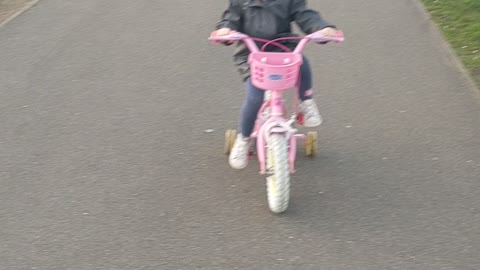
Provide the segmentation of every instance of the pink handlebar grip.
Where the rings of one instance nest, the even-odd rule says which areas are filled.
[[[339,43],[344,41],[344,36],[342,31],[337,31],[337,35],[336,37],[328,36],[321,35],[316,32],[307,36],[306,38],[310,39],[311,41],[319,43],[326,42],[334,42]]]
[[[231,32],[230,34],[222,36],[210,36],[208,39],[208,40],[213,41],[238,41],[243,39],[248,38],[248,36],[244,34],[237,32]]]

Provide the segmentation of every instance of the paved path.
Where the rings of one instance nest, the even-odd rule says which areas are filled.
[[[222,154],[224,129],[235,128],[243,95],[242,84],[231,63],[231,48],[212,46],[205,40],[225,4],[214,0],[192,1],[42,0],[39,4],[0,30],[0,270],[43,269],[47,270],[140,269],[144,270],[203,269],[283,269],[376,270],[395,269],[480,270],[480,101],[449,56],[428,22],[412,0],[333,1],[309,1],[346,32],[347,42],[341,45],[310,46],[307,51],[315,70],[315,85],[325,122],[319,130],[321,154],[311,161],[300,152],[298,172],[294,177],[291,208],[284,216],[273,216],[267,210],[264,179],[257,174],[258,166],[254,161],[246,171],[231,170]]]

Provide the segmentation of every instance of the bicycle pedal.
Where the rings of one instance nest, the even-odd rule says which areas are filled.
[[[249,151],[247,156],[248,160],[252,160],[253,157],[255,153],[255,152],[251,150]]]
[[[299,125],[303,125],[304,123],[304,117],[303,113],[298,113],[297,116],[297,122]]]

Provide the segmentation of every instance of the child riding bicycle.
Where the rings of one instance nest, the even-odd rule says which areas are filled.
[[[228,5],[216,27],[216,31],[212,32],[211,36],[222,36],[227,35],[234,31],[238,31],[253,37],[271,40],[282,37],[295,36],[291,29],[291,23],[295,21],[304,33],[309,34],[317,32],[327,36],[337,36],[335,26],[324,20],[318,12],[308,8],[305,0],[229,0]],[[248,61],[249,50],[243,43],[239,43],[234,54],[234,62],[246,84],[247,96],[242,108],[240,120],[240,132],[236,139],[229,157],[229,163],[232,168],[239,169],[245,168],[248,162],[248,154],[250,137],[253,131],[258,112],[264,100],[264,91],[257,88],[251,83]],[[300,71],[300,81],[299,98],[301,102],[299,108],[304,116],[303,125],[307,127],[315,127],[321,124],[322,120],[313,97],[311,68],[305,56]],[[282,44],[293,50],[296,46],[295,42],[289,41]],[[276,49],[268,46],[266,51],[273,51]],[[232,43],[224,43],[228,46]]]

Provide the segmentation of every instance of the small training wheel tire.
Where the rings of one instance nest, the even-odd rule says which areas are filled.
[[[225,140],[224,149],[224,153],[228,155],[231,151],[236,138],[236,130],[227,130],[225,133]]]
[[[318,135],[316,131],[311,131],[307,133],[305,144],[306,155],[312,157],[316,155],[318,151]]]

